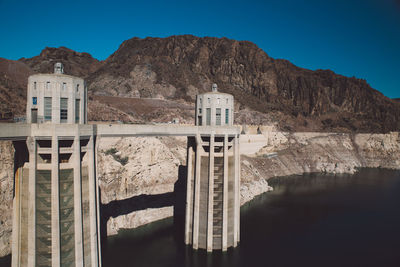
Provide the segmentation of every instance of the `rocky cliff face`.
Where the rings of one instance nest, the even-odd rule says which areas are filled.
[[[288,131],[384,132],[400,130],[400,123],[397,119],[400,115],[400,103],[384,96],[369,86],[365,80],[345,77],[328,70],[312,71],[298,67],[285,60],[271,58],[253,43],[245,41],[237,41],[224,38],[197,37],[189,35],[162,38],[133,38],[122,43],[118,50],[101,63],[86,53],[79,53],[64,47],[56,48],[45,48],[40,55],[29,59],[22,58],[18,62],[0,59],[0,95],[4,100],[0,107],[1,116],[9,118],[23,113],[12,97],[22,100],[26,93],[26,77],[33,72],[52,73],[54,62],[60,61],[65,64],[65,73],[85,78],[89,87],[90,101],[89,119],[102,120],[118,120],[130,122],[153,120],[160,117],[141,116],[137,109],[124,105],[108,97],[136,98],[136,103],[144,107],[146,103],[141,101],[148,98],[172,101],[180,108],[170,110],[168,102],[159,102],[157,108],[159,114],[172,113],[174,117],[189,121],[185,116],[186,110],[180,107],[193,104],[196,93],[209,91],[212,83],[216,81],[221,91],[233,94],[236,100],[236,124],[267,124],[276,123],[280,129]],[[107,116],[99,116],[98,110],[105,105],[116,111]],[[164,116],[166,121],[173,116]]]
[[[8,141],[1,141],[0,144],[0,257],[4,256],[11,253],[11,245],[12,223],[13,189],[13,183],[14,153],[12,143]]]
[[[172,216],[175,199],[174,193],[178,179],[185,178],[179,176],[179,171],[185,163],[186,153],[186,139],[162,138],[115,138],[111,139],[105,138],[100,141],[98,157],[98,172],[100,183],[102,210],[102,219],[108,234],[116,234],[120,228],[133,228],[153,221]],[[110,152],[110,148],[116,149]]]
[[[4,121],[11,120],[16,116],[21,116],[25,115],[26,111],[26,90],[27,80],[29,76],[34,73],[28,66],[21,62],[0,58],[0,121]]]
[[[101,212],[102,230],[109,235],[117,234],[120,228],[134,228],[184,211],[185,191],[186,139],[171,137],[150,138],[101,138],[98,147],[98,174],[101,197]],[[400,169],[400,137],[398,132],[386,134],[311,133],[297,133],[265,131],[261,134],[249,134],[241,136],[241,177],[241,205],[251,200],[257,195],[270,190],[267,180],[272,177],[299,174],[306,172],[353,173],[360,167],[375,167]],[[0,142],[0,220],[0,257],[10,253],[11,232],[12,228],[13,150],[10,142]]]
[[[328,133],[299,133],[277,132],[268,132],[265,137],[265,145],[258,144],[260,149],[255,153],[242,156],[242,173],[245,165],[249,171],[253,171],[259,172],[262,177],[266,178],[313,172],[340,173],[354,173],[359,168],[366,167],[379,168],[400,169],[400,138],[398,132],[387,134],[362,134]],[[241,145],[243,146],[247,144],[252,145],[253,142],[257,135],[243,135]]]

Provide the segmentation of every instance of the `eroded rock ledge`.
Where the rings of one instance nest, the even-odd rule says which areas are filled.
[[[114,138],[100,139],[98,143],[98,174],[101,193],[102,226],[109,236],[117,233],[120,228],[133,228],[171,216],[176,212],[181,212],[184,207],[186,152],[186,138],[168,137],[152,138]],[[330,133],[291,133],[270,131],[263,134],[241,135],[241,204],[246,203],[261,193],[272,190],[267,181],[271,177],[283,176],[308,172],[353,173],[360,167],[377,167],[395,169],[400,169],[400,137],[398,132],[387,134],[352,134]],[[0,142],[0,257],[11,253],[13,175],[13,151],[11,142]]]

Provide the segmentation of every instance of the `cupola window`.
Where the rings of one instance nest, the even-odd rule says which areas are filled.
[[[66,123],[68,118],[68,98],[61,98],[60,101],[60,122],[62,123]]]
[[[47,121],[51,121],[52,117],[52,98],[50,97],[45,97],[44,100],[44,120]]]

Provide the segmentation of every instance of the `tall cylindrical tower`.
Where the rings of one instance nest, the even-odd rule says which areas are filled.
[[[187,190],[185,236],[185,243],[192,245],[194,249],[205,249],[209,251],[220,249],[224,251],[229,247],[236,247],[239,241],[239,235],[240,203],[239,199],[240,177],[239,135],[230,135],[226,134],[218,135],[211,129],[208,135],[203,134],[188,138],[187,159]],[[234,104],[232,95],[217,92],[217,85],[213,84],[211,92],[198,95],[196,102],[196,124],[200,127],[228,127],[233,125],[233,110]]]
[[[86,99],[87,95],[84,80],[79,78],[63,74],[63,67],[61,63],[55,63],[55,74],[36,74],[29,77],[28,83],[27,120],[30,125],[31,133],[26,142],[18,141],[14,142],[16,153],[12,256],[12,266],[47,266],[51,267],[68,266],[91,266],[96,267],[101,265],[99,235],[99,212],[98,207],[99,199],[95,167],[95,139],[93,126],[86,124]]]

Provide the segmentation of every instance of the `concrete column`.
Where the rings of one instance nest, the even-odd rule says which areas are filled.
[[[91,136],[88,143],[87,148],[88,157],[89,163],[88,162],[89,172],[89,202],[90,208],[89,206],[90,228],[90,235],[91,257],[91,261],[93,266],[98,266],[98,258],[97,254],[98,250],[97,243],[98,239],[97,234],[97,217],[96,196],[96,192],[95,169],[94,140],[94,136]]]
[[[211,110],[211,125],[214,126],[216,125],[216,109],[215,105],[216,99],[212,97],[211,98],[211,106],[210,104]]]
[[[27,97],[26,114],[26,123],[31,123],[31,118],[32,100],[32,94],[33,88],[32,88],[30,79],[28,79],[27,90]]]
[[[20,175],[20,172],[22,172],[22,168],[16,170],[15,176],[14,187],[13,211],[13,215],[12,236],[12,267],[16,267],[19,266],[20,260],[20,255],[21,251],[20,246],[20,236],[21,216],[20,218],[21,210],[20,200],[21,198],[20,192],[21,186],[21,181],[22,175]]]
[[[97,217],[97,250],[96,254],[98,261],[98,267],[102,267],[101,252],[101,245],[100,224],[100,206],[101,202],[99,192],[99,178],[97,164],[97,159],[98,159],[97,155],[99,143],[99,138],[96,136],[94,136],[95,144],[94,149],[95,147],[94,154],[95,174],[95,178],[96,186],[95,184],[96,190],[96,197]]]
[[[58,87],[59,84],[54,82],[51,82],[50,87],[51,85],[52,97],[52,118],[51,122],[54,124],[59,124],[60,122],[60,91]]]
[[[197,134],[196,139],[196,155],[195,176],[194,197],[194,202],[193,223],[193,247],[194,249],[198,249],[199,226],[199,217],[200,195],[200,185],[201,153],[202,151],[201,138],[199,134]]]
[[[237,201],[238,205],[236,206],[237,210],[237,241],[239,244],[240,240],[240,209],[241,205],[240,200],[240,192],[241,174],[241,168],[240,149],[240,139],[239,141],[240,135],[237,135],[237,146],[238,144],[237,151],[238,151],[237,154],[238,159],[237,170],[238,179],[237,180],[237,194],[236,192]]]
[[[192,193],[192,178],[193,180],[192,172],[193,164],[192,166],[193,155],[193,151],[192,140],[189,136],[188,140],[187,159],[187,184],[186,199],[186,203],[185,224],[185,243],[186,245],[190,244],[190,234],[191,228],[192,208],[193,204]]]
[[[234,141],[234,148],[235,170],[234,191],[234,227],[233,231],[234,243],[234,247],[236,247],[238,242],[238,236],[239,228],[238,230],[239,224],[238,226],[239,220],[239,213],[240,209],[239,196],[239,174],[240,170],[239,153],[239,140],[237,136],[235,136]]]
[[[38,111],[38,123],[43,123],[44,119],[44,90],[38,90],[38,100],[37,98],[38,103],[37,107]],[[43,86],[43,83],[39,82],[37,84],[38,88]]]
[[[76,134],[75,134],[73,146],[74,176],[74,215],[75,251],[75,267],[83,267],[83,237],[82,230],[83,232],[82,209],[82,196],[81,181],[82,183],[81,176],[81,159],[80,152],[81,154],[80,144],[80,140],[79,127],[77,126]]]
[[[28,261],[28,267],[34,267],[36,260],[36,244],[35,240],[36,228],[36,189],[35,184],[36,186],[36,168],[37,164],[36,160],[37,158],[37,146],[36,141],[34,137],[27,137],[27,145],[29,152],[29,191],[30,193],[28,197],[29,201],[28,206]]]
[[[68,115],[67,119],[67,123],[74,124],[75,122],[75,94],[76,94],[74,89],[70,90],[72,91],[67,90],[68,92],[68,111],[67,115]]]
[[[229,117],[230,123],[230,125],[233,125],[234,121],[234,108],[232,103],[232,108],[230,110],[230,115],[229,113],[230,119]],[[233,103],[233,98],[232,101]]]
[[[215,136],[213,132],[210,137],[209,152],[209,178],[208,185],[209,189],[208,194],[208,206],[207,223],[208,221],[207,230],[207,252],[211,252],[213,248],[213,218],[214,186],[214,140]]]
[[[201,106],[202,112],[201,114],[202,118],[201,116],[202,120],[202,124],[201,124],[202,126],[206,125],[206,112],[205,103],[204,105],[205,101],[203,97]]]
[[[59,212],[59,160],[58,137],[55,133],[55,129],[53,127],[52,140],[52,144],[51,167],[51,223],[52,228],[51,232],[52,240],[52,266],[56,267],[60,266],[60,240],[59,217],[60,219]]]
[[[223,167],[224,165],[223,174],[223,214],[222,245],[222,250],[225,251],[227,250],[228,224],[228,135],[224,135],[224,159]]]
[[[84,115],[81,118],[81,122],[82,124],[86,124],[87,122],[87,105],[88,101],[87,88],[85,84],[85,91],[84,93],[85,95],[83,100],[84,104],[83,103],[84,107],[84,108],[81,114]],[[85,119],[82,119],[83,118]]]
[[[52,149],[51,164],[52,168],[51,175],[51,213],[52,211],[51,218],[51,224],[52,228],[51,232],[52,242],[52,267],[60,267],[60,231],[59,226],[60,228],[59,220],[60,216],[59,215],[59,150],[58,137],[55,133],[55,128],[53,128],[52,139]]]

